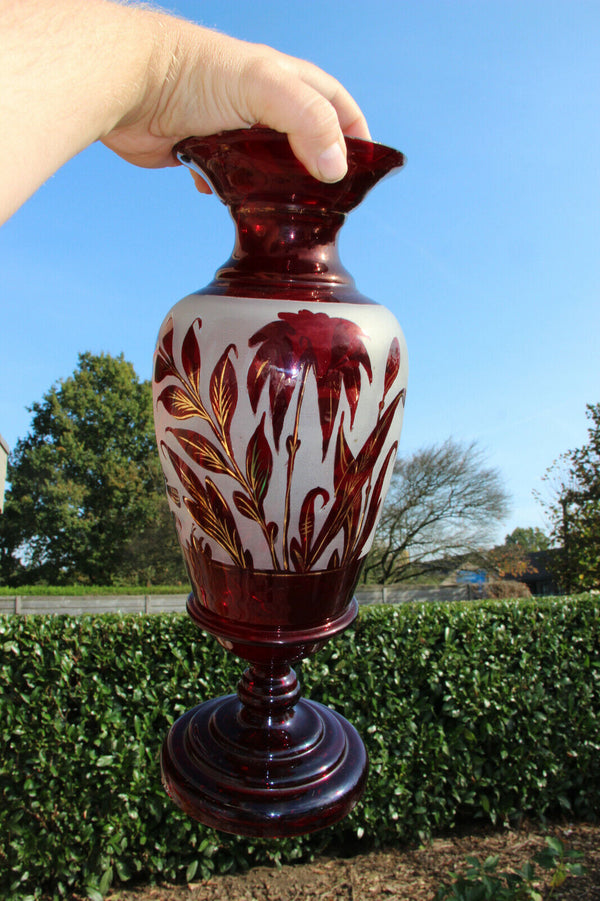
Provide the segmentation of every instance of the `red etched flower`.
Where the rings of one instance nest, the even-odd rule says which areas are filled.
[[[299,405],[307,373],[312,370],[317,382],[319,416],[323,440],[323,457],[325,457],[332,433],[343,386],[350,409],[351,427],[353,423],[359,398],[361,381],[360,366],[364,368],[370,383],[372,379],[370,359],[362,339],[366,337],[358,325],[348,320],[306,310],[301,310],[295,313],[278,313],[278,320],[268,324],[255,333],[249,340],[249,347],[259,347],[248,371],[247,383],[250,400],[255,413],[264,385],[269,382],[269,396],[275,446],[278,450],[285,417],[297,382],[301,384]]]

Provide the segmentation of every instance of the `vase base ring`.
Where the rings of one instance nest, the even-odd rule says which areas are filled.
[[[188,614],[198,627],[219,638],[238,643],[277,649],[283,647],[322,644],[345,631],[354,621],[358,615],[359,605],[355,597],[351,598],[344,610],[326,622],[315,625],[282,628],[281,625],[249,624],[224,617],[210,610],[199,602],[193,592],[188,596],[186,607]]]
[[[259,728],[235,694],[201,703],[174,723],[163,746],[161,760],[163,784],[172,799],[184,812],[205,825],[230,833],[257,837],[286,837],[308,833],[330,826],[346,816],[359,800],[365,786],[368,764],[363,742],[354,727],[334,711],[316,702],[300,699],[285,721]]]
[[[280,626],[259,624],[249,624],[226,618],[210,610],[199,602],[192,592],[187,601],[187,612],[197,626],[213,635],[226,648],[246,660],[263,662],[292,661],[309,656],[319,649],[328,641],[345,631],[357,618],[359,607],[356,598],[351,599],[345,609],[326,622],[318,625],[284,628]]]

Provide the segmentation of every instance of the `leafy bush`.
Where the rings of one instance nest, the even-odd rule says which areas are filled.
[[[172,720],[200,700],[234,690],[243,665],[183,616],[6,617],[0,619],[0,729],[4,752],[0,759],[0,893],[9,897],[64,896],[75,890],[97,900],[115,883],[137,880],[187,881],[262,862],[299,859],[352,841],[372,845],[412,839],[455,826],[464,818],[503,822],[524,812],[538,817],[566,810],[570,816],[592,817],[600,808],[600,600],[596,597],[364,608],[357,626],[301,666],[305,695],[333,706],[356,725],[367,743],[371,764],[366,796],[344,823],[311,836],[277,841],[243,839],[218,833],[190,820],[168,801],[160,784],[158,750]]]
[[[50,597],[57,596],[67,596],[71,597],[100,595],[101,596],[126,595],[177,594],[187,594],[190,590],[189,583],[172,585],[116,585],[102,586],[81,584],[60,586],[41,584],[19,586],[18,588],[5,586],[0,586],[0,596],[46,596]]]
[[[483,586],[483,596],[488,599],[513,599],[518,598],[531,597],[531,593],[527,585],[523,582],[510,579],[494,581],[487,583]]]
[[[517,871],[497,872],[499,857],[494,855],[481,862],[474,856],[467,857],[468,867],[464,873],[453,873],[451,882],[442,884],[438,890],[435,901],[544,901],[539,889],[534,862],[527,862]],[[582,852],[566,849],[561,841],[555,837],[549,835],[546,839],[546,848],[534,856],[534,861],[551,874],[548,899],[555,897],[555,889],[560,887],[569,876],[580,876],[586,871],[580,862],[583,858]]]

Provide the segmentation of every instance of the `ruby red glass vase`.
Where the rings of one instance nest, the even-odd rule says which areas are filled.
[[[285,137],[262,127],[185,140],[176,149],[180,161],[204,174],[232,214],[237,232],[233,253],[210,285],[176,303],[161,326],[154,361],[154,398],[157,441],[171,507],[192,586],[187,610],[196,624],[249,664],[234,694],[205,701],[179,718],[171,728],[162,750],[162,779],[171,798],[194,819],[227,832],[259,836],[288,836],[316,830],[336,822],[351,810],[363,791],[367,771],[367,753],[355,729],[334,710],[302,698],[292,664],[311,654],[353,622],[358,610],[353,591],[370,544],[391,475],[401,427],[407,380],[406,348],[398,322],[389,311],[360,294],[338,258],[337,236],[347,214],[379,179],[403,165],[403,155],[389,147],[348,138],[348,175],[338,184],[323,184],[311,177],[293,155]]]

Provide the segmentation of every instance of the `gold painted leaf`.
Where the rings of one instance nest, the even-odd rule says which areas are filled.
[[[236,353],[235,345],[230,344],[226,349],[215,366],[210,381],[210,401],[215,416],[224,434],[229,438],[231,423],[237,405],[238,391],[237,381],[234,368],[229,356],[231,349]]]
[[[215,473],[235,475],[234,471],[227,459],[221,453],[209,440],[199,433],[190,430],[178,429],[169,429],[189,456],[201,467]]]
[[[199,387],[201,364],[200,348],[198,339],[195,328],[197,323],[200,329],[202,325],[202,320],[197,318],[192,323],[187,332],[182,344],[181,355],[182,363],[184,371],[189,381],[198,393]]]
[[[203,413],[189,396],[184,389],[176,385],[168,385],[161,393],[158,398],[158,403],[162,403],[168,413],[176,419],[188,419]]]
[[[273,469],[273,456],[265,434],[264,426],[266,413],[263,413],[261,421],[249,441],[246,454],[246,471],[248,482],[257,501],[261,505],[267,493]]]
[[[251,520],[259,522],[260,518],[255,505],[247,495],[239,491],[235,491],[233,494],[233,500],[237,509],[242,515]]]

